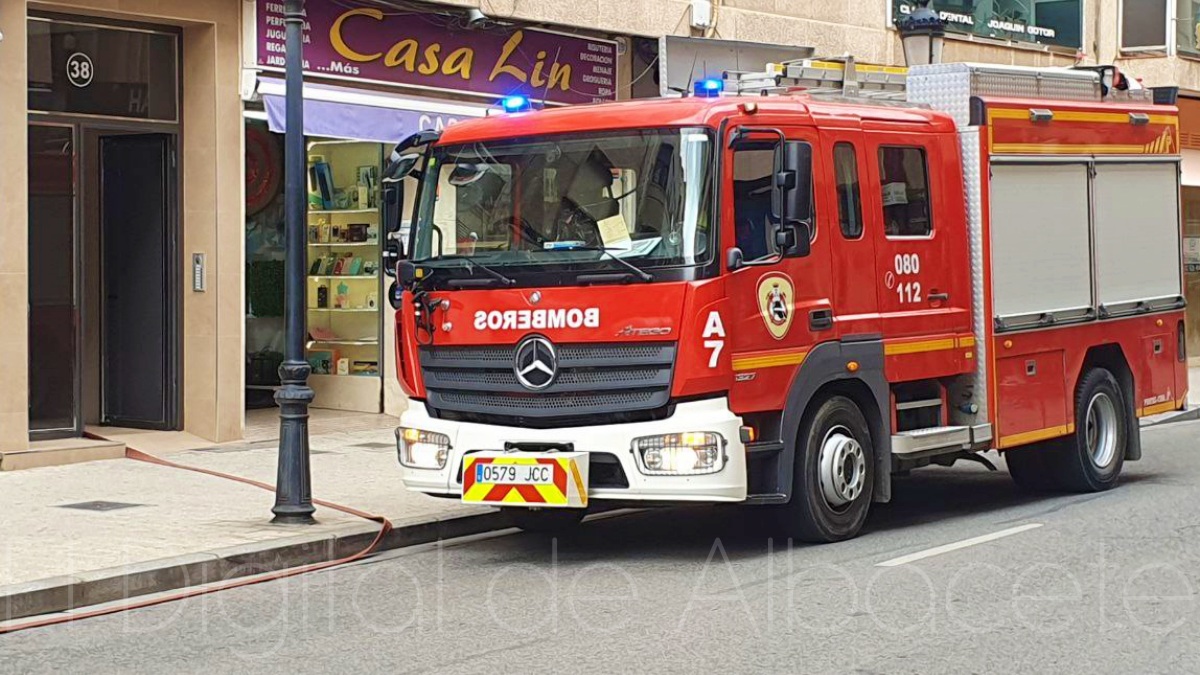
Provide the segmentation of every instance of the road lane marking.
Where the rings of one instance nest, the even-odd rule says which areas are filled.
[[[1031,523],[956,542],[939,546],[878,563],[877,567],[894,567],[973,546],[993,541],[1041,527],[1042,523]]]

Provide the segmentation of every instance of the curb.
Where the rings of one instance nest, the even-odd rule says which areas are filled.
[[[153,594],[346,558],[369,547],[379,532],[379,526],[365,522],[318,535],[302,535],[184,555],[0,587],[0,623],[40,615],[62,612]],[[425,520],[394,522],[392,531],[381,541],[375,552],[389,550],[509,528],[509,518],[498,510],[484,513]]]
[[[1196,406],[1188,410],[1175,412],[1171,412],[1144,418],[1142,418],[1141,423],[1142,428],[1174,423],[1192,421],[1200,419],[1200,406]]]

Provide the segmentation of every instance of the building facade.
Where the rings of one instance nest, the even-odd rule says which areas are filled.
[[[282,1],[273,0],[65,0],[53,2],[2,0],[0,9],[0,156],[8,159],[0,169],[0,314],[0,458],[49,437],[79,437],[96,424],[184,431],[215,443],[241,439],[247,404],[268,404],[280,337],[281,261]],[[440,3],[310,0],[306,118],[310,172],[308,324],[318,407],[397,413],[405,404],[394,379],[386,277],[380,274],[378,176],[390,144],[406,133],[484,114],[502,94],[522,93],[560,105],[668,94],[671,74],[659,38],[684,36],[751,43],[781,54],[854,55],[862,62],[901,65],[904,53],[892,22],[913,9],[909,0],[449,0]],[[1184,190],[1189,295],[1200,287],[1200,0],[934,0],[949,25],[945,60],[1044,66],[1113,62],[1148,85],[1181,87]],[[730,48],[737,66],[757,70],[760,58]],[[692,57],[703,72],[732,66]]]

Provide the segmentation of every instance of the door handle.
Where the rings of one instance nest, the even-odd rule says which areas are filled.
[[[939,292],[929,293],[927,297],[931,301],[948,301],[949,297],[949,293]]]
[[[814,331],[825,330],[832,328],[833,324],[833,309],[822,309],[820,310],[813,310],[809,312],[809,323],[810,329]]]

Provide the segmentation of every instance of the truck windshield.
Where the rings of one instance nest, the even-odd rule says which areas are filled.
[[[504,268],[505,275],[521,274],[523,267],[532,272],[628,271],[630,266],[642,269],[703,264],[710,260],[714,246],[711,208],[713,148],[712,133],[700,128],[631,131],[483,142],[435,148],[425,170],[411,258],[428,266],[461,269],[464,257],[490,269]]]

